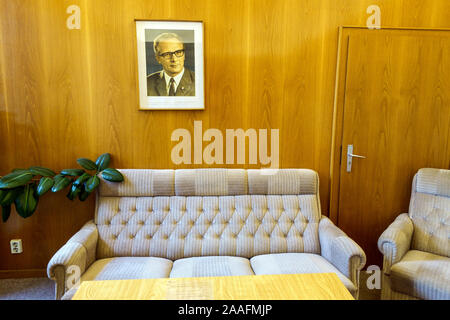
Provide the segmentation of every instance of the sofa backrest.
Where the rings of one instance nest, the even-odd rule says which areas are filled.
[[[304,169],[281,169],[276,171],[241,169],[188,169],[166,170],[122,169],[121,172],[125,179],[122,183],[114,183],[102,180],[98,188],[95,219],[99,232],[97,259],[118,256],[151,256],[167,258],[173,260],[186,257],[216,255],[239,256],[249,258],[256,255],[270,253],[301,252],[320,253],[318,226],[321,216],[319,196],[319,181],[316,171]]]
[[[418,171],[413,180],[411,202],[410,200],[409,215],[413,222],[414,228],[411,249],[415,249],[449,257],[450,255],[450,170],[427,168],[423,168]]]

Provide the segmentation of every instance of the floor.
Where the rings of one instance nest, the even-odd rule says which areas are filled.
[[[25,279],[0,279],[0,300],[54,300],[54,282],[46,278],[27,278]],[[360,300],[379,300],[380,296],[380,290],[375,289],[369,290],[366,285],[366,282],[369,275],[364,272],[361,273],[360,288]]]
[[[47,278],[27,278],[23,279],[0,279],[0,300],[54,300],[55,295],[54,290],[54,281]]]
[[[365,272],[361,272],[360,275],[360,293],[359,300],[380,300],[381,293],[381,289],[368,289],[367,285],[366,285],[368,277],[372,275]]]

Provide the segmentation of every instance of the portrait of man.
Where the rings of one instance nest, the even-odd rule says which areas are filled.
[[[195,96],[195,73],[185,66],[186,52],[185,44],[178,34],[171,32],[165,32],[156,36],[153,42],[154,57],[162,70],[151,73],[147,77],[147,96]]]
[[[137,67],[138,79],[139,110],[205,110],[205,78],[204,67],[203,22],[199,21],[136,20]]]

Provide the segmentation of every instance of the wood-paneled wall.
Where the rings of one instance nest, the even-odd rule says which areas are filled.
[[[171,162],[170,153],[175,143],[170,140],[172,130],[185,128],[193,132],[193,120],[202,120],[204,129],[264,128],[280,130],[280,167],[285,168],[312,168],[320,173],[322,210],[327,214],[329,198],[329,174],[338,30],[341,25],[365,25],[369,15],[366,10],[372,3],[381,7],[381,26],[435,28],[450,28],[450,1],[446,0],[214,0],[69,0],[0,0],[0,174],[5,174],[14,168],[41,165],[57,170],[77,166],[76,159],[80,157],[94,158],[103,152],[111,152],[115,168],[171,168],[202,167],[206,165],[176,166]],[[204,32],[206,110],[202,111],[138,111],[136,40],[134,19],[196,20],[204,21]],[[0,224],[0,270],[29,270],[21,274],[32,274],[35,269],[43,269],[54,252],[93,215],[94,199],[72,203],[62,193],[47,195],[41,199],[38,210],[31,218],[23,219],[14,214],[6,224]],[[81,8],[81,30],[68,30],[66,8],[73,3]],[[23,238],[24,254],[14,255],[9,254],[9,239]],[[215,167],[241,167],[221,165]]]

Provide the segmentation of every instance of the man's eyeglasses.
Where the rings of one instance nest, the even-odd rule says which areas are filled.
[[[165,59],[169,59],[174,55],[179,58],[183,56],[184,54],[184,48],[183,50],[179,50],[172,52],[166,52],[161,54],[157,54],[161,57]]]

